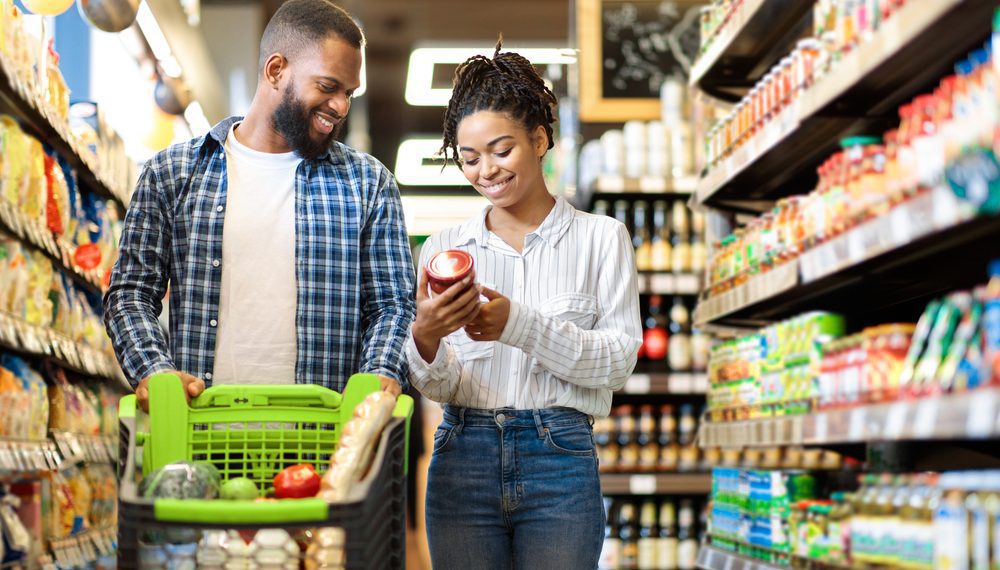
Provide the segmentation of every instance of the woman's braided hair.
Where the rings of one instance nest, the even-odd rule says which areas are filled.
[[[493,111],[505,114],[532,132],[539,125],[544,126],[547,136],[549,150],[554,146],[553,135],[554,110],[557,101],[552,91],[548,88],[531,63],[525,57],[513,52],[500,52],[503,39],[501,35],[496,45],[493,59],[478,54],[468,59],[456,69],[452,95],[444,115],[443,144],[440,150],[447,160],[449,151],[454,162],[461,167],[461,162],[456,139],[458,125],[462,119],[479,111]]]

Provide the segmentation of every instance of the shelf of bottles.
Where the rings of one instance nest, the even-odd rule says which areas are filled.
[[[608,516],[603,547],[598,567],[601,570],[645,569],[692,570],[696,568],[699,543],[706,528],[706,510],[704,501],[689,498],[677,499],[671,497],[638,499],[605,497],[605,505]]]

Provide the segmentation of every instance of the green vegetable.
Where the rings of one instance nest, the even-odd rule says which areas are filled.
[[[250,479],[242,477],[226,480],[222,485],[221,492],[221,498],[228,500],[253,500],[259,498],[259,493],[256,484]]]

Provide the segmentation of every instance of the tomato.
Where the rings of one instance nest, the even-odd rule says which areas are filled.
[[[274,480],[275,497],[280,498],[307,498],[316,496],[321,486],[321,479],[311,464],[298,464],[286,468],[276,475]]]

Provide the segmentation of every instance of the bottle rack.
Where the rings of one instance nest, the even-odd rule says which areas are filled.
[[[816,186],[816,167],[836,150],[842,137],[887,130],[894,122],[893,113],[900,104],[930,90],[956,63],[990,36],[996,2],[981,0],[947,0],[924,2],[910,0],[897,10],[869,39],[831,63],[830,70],[806,88],[788,106],[737,149],[704,170],[691,200],[694,205],[732,213],[767,211],[774,200],[807,191]],[[939,186],[794,257],[765,268],[727,290],[704,293],[694,314],[695,327],[758,328],[814,309],[843,313],[852,332],[870,324],[916,320],[929,299],[985,282],[987,262],[999,256],[1000,218],[980,214],[957,200],[949,188]],[[790,446],[837,450],[868,461],[869,468],[897,472],[992,466],[998,459],[994,442],[1000,439],[1000,389],[985,387],[962,393],[941,394],[840,408],[823,408],[799,415],[783,415],[769,408],[730,410],[731,422],[702,422],[698,437],[700,446],[726,448]],[[811,23],[813,2],[790,3],[777,0],[746,0],[738,6],[695,62],[689,83],[710,95],[731,100],[740,98],[772,64],[788,53],[793,42]],[[775,552],[775,562],[767,562],[732,551],[734,547],[712,543],[710,536],[699,551],[698,568],[734,570],[769,570],[773,568],[837,568]]]

